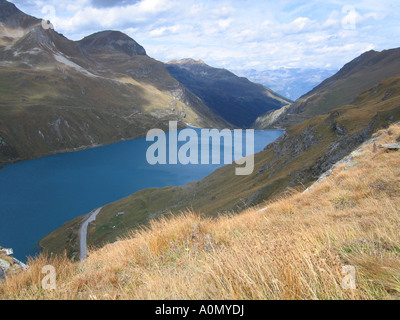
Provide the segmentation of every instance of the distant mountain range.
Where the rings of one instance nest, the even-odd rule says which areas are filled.
[[[259,83],[292,100],[295,100],[310,91],[324,80],[336,73],[339,70],[319,69],[284,68],[278,68],[280,69],[259,71],[253,69],[249,70],[235,70],[235,73],[257,83]]]
[[[44,156],[50,154],[96,146],[144,136],[150,128],[168,129],[168,120],[177,120],[181,128],[188,124],[201,127],[229,128],[252,125],[255,120],[269,110],[275,110],[288,103],[285,99],[266,88],[234,75],[227,71],[218,71],[214,91],[209,85],[200,74],[195,88],[188,83],[181,83],[173,77],[162,63],[148,56],[144,48],[128,36],[118,31],[101,31],[78,41],[72,41],[48,27],[47,21],[42,28],[42,20],[26,15],[13,4],[4,0],[0,1],[0,163],[4,163]]]

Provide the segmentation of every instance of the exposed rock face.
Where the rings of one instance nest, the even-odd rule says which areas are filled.
[[[290,106],[291,105],[287,105],[277,110],[273,111],[270,112],[257,118],[254,124],[254,128],[257,129],[261,129],[269,127],[273,127],[274,125],[281,116],[284,115],[287,110]]]
[[[295,157],[304,152],[317,143],[319,139],[316,135],[313,128],[307,127],[300,135],[293,137],[286,132],[272,144],[268,145],[265,149],[266,150],[273,148],[275,158],[280,158],[289,154],[291,157]]]
[[[11,267],[11,263],[7,261],[0,258],[0,279],[5,277],[7,270]]]
[[[23,263],[10,255],[12,255],[12,249],[5,249],[0,246],[0,280],[6,278],[7,274],[18,273],[20,272],[28,269],[28,266]]]
[[[386,145],[382,145],[381,147],[386,149],[390,151],[395,151],[400,150],[400,144],[393,144],[389,145],[385,144]]]
[[[375,153],[377,149],[375,142],[380,139],[381,135],[387,134],[387,131],[382,131],[379,135],[375,135],[373,138],[369,139],[363,143],[356,149],[348,155],[347,155],[339,161],[334,164],[331,168],[319,176],[318,180],[305,190],[304,192],[308,192],[310,190],[316,185],[320,183],[330,176],[337,167],[344,164],[349,164],[346,168],[351,167],[358,164],[356,162],[352,162],[353,158],[363,153],[365,146],[373,144],[373,149]],[[359,139],[365,139],[368,135],[368,128],[361,133],[357,135]],[[400,149],[400,144],[396,145],[390,145],[394,146],[394,150]],[[400,122],[393,124],[396,125],[400,125]],[[373,122],[376,122],[376,118],[375,118]],[[385,148],[385,145],[380,146]]]
[[[330,129],[334,133],[336,134],[336,138],[332,138],[330,143],[325,146],[321,155],[315,159],[312,167],[300,168],[291,174],[292,177],[289,185],[293,186],[299,183],[307,184],[310,181],[318,178],[340,160],[362,143],[369,139],[375,131],[378,117],[374,117],[367,127],[352,135],[347,135],[343,133],[348,131],[335,122],[335,116],[332,115],[325,120],[323,125]],[[312,127],[308,127],[300,134],[294,137],[286,132],[278,139],[273,143],[267,146],[265,150],[274,149],[274,156],[273,160],[260,168],[259,173],[263,172],[269,168],[273,167],[277,167],[279,162],[283,159],[295,159],[304,154],[310,149],[314,147],[320,147],[319,144],[323,141],[328,141],[326,135],[319,135],[316,128]],[[338,127],[341,128],[338,133]]]

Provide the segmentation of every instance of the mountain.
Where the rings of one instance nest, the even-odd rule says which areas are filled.
[[[253,83],[246,78],[240,77],[225,69],[214,68],[206,64],[202,61],[196,61],[191,59],[169,61],[165,66],[172,76],[187,87],[190,91],[199,97],[217,114],[236,126],[249,128],[259,116],[269,111],[278,109],[290,103],[290,100],[259,84]]]
[[[128,36],[118,31],[104,31],[89,36],[79,41],[72,41],[50,28],[43,28],[40,20],[24,14],[8,1],[0,1],[0,163],[4,163],[39,157],[55,153],[85,148],[143,136],[152,128],[168,129],[168,120],[179,120],[179,127],[184,127],[188,124],[203,127],[231,127],[233,126],[216,114],[197,97],[171,76],[162,63],[146,55],[145,49]]]
[[[379,52],[372,50],[365,53],[348,63],[334,75],[297,100],[288,108],[275,119],[271,120],[271,115],[266,115],[257,119],[256,128],[285,128],[316,115],[320,115],[340,106],[351,103],[364,91],[372,87],[379,89],[380,82],[384,80],[399,74],[400,66],[400,48],[396,48]]]
[[[129,234],[117,242],[96,250],[91,251],[87,259],[81,262],[73,262],[62,255],[50,256],[42,255],[30,261],[28,270],[8,275],[7,281],[0,285],[0,300],[35,300],[39,298],[47,300],[154,300],[194,299],[204,301],[225,299],[250,300],[397,300],[399,296],[399,278],[400,258],[399,254],[400,232],[399,198],[400,194],[400,151],[389,151],[380,145],[395,144],[400,141],[400,123],[380,131],[332,170],[331,175],[321,181],[305,192],[292,191],[262,206],[247,209],[236,215],[221,216],[217,219],[209,219],[187,211],[182,215],[153,221],[150,227]],[[40,276],[42,268],[47,265],[53,266],[57,272],[57,290],[42,290],[41,281],[45,275]]]
[[[259,83],[292,100],[296,100],[311,90],[318,85],[324,80],[333,75],[337,70],[312,69],[292,68],[279,68],[279,69],[259,71],[254,69],[246,70],[237,70],[235,73],[257,83]]]
[[[25,30],[33,26],[41,23],[41,20],[26,14],[19,10],[14,4],[9,2],[5,0],[0,0],[0,30],[7,32],[18,32],[18,30]],[[1,36],[4,37],[4,34]]]
[[[379,86],[374,86],[358,95],[352,104],[341,106],[326,113],[312,117],[298,124],[290,126],[281,137],[255,156],[255,171],[249,176],[235,176],[235,164],[220,168],[202,180],[178,187],[154,188],[140,191],[128,197],[103,207],[96,219],[96,224],[89,228],[89,245],[102,246],[119,238],[138,228],[148,225],[157,218],[162,217],[170,212],[178,214],[189,209],[207,216],[215,216],[226,213],[241,212],[244,208],[249,208],[280,197],[286,191],[296,188],[304,188],[309,186],[336,163],[349,154],[378,130],[400,120],[400,71],[398,75],[381,81]],[[84,217],[78,217],[52,233],[40,242],[47,252],[61,252],[66,249],[71,257],[77,252],[77,233]],[[393,61],[394,67],[398,61]]]
[[[147,56],[145,49],[127,35],[117,31],[102,31],[104,32],[99,32],[86,37],[78,42],[79,46],[85,50],[86,52],[94,54],[95,53],[104,54],[105,50],[109,50],[110,53],[114,53],[116,51],[131,57],[138,55]]]

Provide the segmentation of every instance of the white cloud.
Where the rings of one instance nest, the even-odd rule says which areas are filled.
[[[305,17],[298,17],[288,25],[284,25],[283,30],[288,33],[298,33],[303,31],[307,31],[316,26],[315,22],[311,21],[309,18]]]
[[[135,11],[136,9],[139,15],[140,14],[152,13],[152,14],[161,12],[165,10],[168,6],[168,1],[162,0],[142,0],[142,1],[137,4],[138,5],[130,6],[131,7],[135,7]]]
[[[173,25],[175,26],[168,26],[157,28],[153,30],[150,31],[149,34],[152,37],[158,37],[169,33],[170,34],[175,34],[179,32],[180,29],[181,31],[182,26],[178,25]]]
[[[211,11],[214,16],[219,17],[224,17],[231,16],[236,11],[232,6],[224,5],[222,6],[218,6],[216,7]]]
[[[220,29],[224,30],[228,28],[231,24],[233,19],[229,18],[227,19],[218,20],[217,23],[220,28]]]
[[[15,0],[16,4],[23,10],[38,17],[42,16],[41,10],[46,5],[54,6],[56,11],[52,21],[58,31],[75,40],[85,35],[105,29],[123,30],[142,45],[150,56],[163,61],[188,57],[201,59],[214,66],[221,66],[233,69],[247,68],[268,69],[288,66],[299,67],[316,67],[325,68],[328,64],[333,68],[337,68],[372,47],[380,50],[398,46],[400,13],[397,11],[397,0],[356,0],[352,1],[338,0],[319,1],[315,0],[307,1],[289,0],[278,2],[258,0],[247,1],[231,0],[220,1],[192,0],[143,0],[106,8],[93,6],[91,0],[72,0],[67,2],[52,0]]]

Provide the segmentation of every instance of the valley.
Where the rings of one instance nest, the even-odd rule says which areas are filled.
[[[360,1],[356,7],[339,7],[335,1],[322,5],[287,2],[272,6],[266,2],[188,3],[176,1],[158,7],[152,0],[87,2],[41,7],[39,2],[24,3],[23,7],[36,12],[58,7],[53,23],[24,13],[12,1],[0,1],[0,300],[40,299],[103,300],[145,299],[174,300],[297,300],[395,300],[399,298],[400,240],[398,231],[400,224],[400,49],[393,40],[396,13],[381,3],[379,15]],[[55,271],[57,287],[49,288],[41,282],[43,269]],[[264,14],[273,11],[274,18]]]
[[[76,257],[80,254],[76,226],[79,230],[79,223],[70,229],[70,221],[88,213],[95,209],[116,201],[138,191],[149,188],[162,188],[170,186],[180,186],[204,178],[223,165],[224,161],[214,164],[210,160],[208,164],[181,164],[151,165],[147,160],[146,153],[153,143],[145,138],[139,138],[114,144],[20,162],[4,166],[0,173],[0,200],[2,204],[0,212],[0,233],[2,246],[14,248],[15,257],[25,262],[28,256],[35,256],[41,252],[41,248],[38,244],[41,240],[53,231],[67,224],[65,235],[53,238],[48,244],[55,247],[54,251],[62,251],[65,244],[69,247],[70,258]],[[255,135],[255,152],[261,151],[266,143],[274,141],[281,135],[283,131],[257,131]],[[114,226],[118,229],[125,224],[124,209],[115,213],[114,222],[108,227],[111,231]],[[145,214],[142,220],[138,219],[135,224],[147,221]],[[169,150],[169,132],[166,136],[167,145]],[[180,141],[178,147],[181,148],[185,143]],[[200,129],[194,129],[200,136]],[[201,148],[201,140],[197,143]],[[47,242],[42,241],[42,246]],[[89,249],[91,244],[89,239]]]
[[[238,212],[278,197],[288,190],[307,187],[327,171],[336,163],[362,143],[371,137],[374,132],[400,120],[400,98],[399,93],[400,75],[386,80],[359,95],[351,104],[336,108],[323,115],[315,116],[299,124],[290,126],[279,139],[265,147],[265,150],[255,155],[255,169],[251,175],[241,177],[234,174],[235,167],[231,165],[220,168],[204,179],[184,186],[142,190],[128,197],[105,206],[97,218],[96,224],[89,228],[88,241],[92,246],[102,246],[119,238],[130,232],[134,226],[149,224],[154,219],[169,213],[179,214],[189,209],[211,217]],[[50,252],[58,252],[66,249],[71,250],[70,245],[55,245],[52,239],[68,239],[68,234],[78,226],[82,218],[77,218],[41,241],[44,248],[51,248]],[[116,222],[115,215],[119,212],[125,212],[125,216],[117,217],[121,228],[110,229]]]
[[[0,77],[0,163],[7,163],[46,156],[50,154],[78,150],[145,136],[148,130],[156,127],[166,129],[170,120],[177,120],[181,129],[188,125],[211,128],[231,128],[239,126],[230,117],[229,109],[236,104],[238,97],[232,100],[234,95],[229,86],[222,87],[218,92],[199,97],[195,91],[176,80],[169,72],[164,64],[148,56],[144,48],[131,38],[119,31],[101,31],[86,37],[79,41],[72,41],[51,29],[43,29],[40,20],[25,14],[15,7],[12,3],[2,0],[0,4],[0,58],[1,62]],[[254,114],[253,118],[262,114],[271,109],[277,109],[287,102],[267,88],[242,79],[248,86],[270,95],[263,107]],[[218,101],[222,97],[228,97],[227,109],[219,110],[208,104],[211,100]]]
[[[29,270],[9,278],[5,286],[0,286],[0,297],[7,299],[29,299],[118,300],[133,299],[144,300],[153,299],[168,300],[172,299],[205,300],[231,299],[236,300],[393,300],[398,298],[399,240],[399,152],[388,152],[378,146],[399,142],[400,138],[400,128],[398,124],[379,131],[353,155],[349,163],[344,163],[336,168],[330,176],[307,192],[291,191],[268,203],[268,208],[261,206],[246,209],[237,215],[221,216],[216,220],[188,211],[181,215],[152,221],[148,228],[135,231],[116,242],[90,252],[88,259],[81,263],[75,263],[62,255],[50,257],[43,255],[31,262]],[[50,264],[59,270],[58,283],[64,290],[42,290],[36,279],[42,266]],[[342,269],[345,265],[353,266],[357,269],[356,290],[342,289]]]

